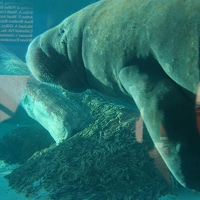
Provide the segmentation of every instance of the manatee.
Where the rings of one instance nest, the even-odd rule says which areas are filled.
[[[200,135],[197,126],[195,111],[195,101],[199,79],[199,53],[200,21],[200,0],[170,0],[166,1],[160,0],[103,0],[92,4],[67,18],[58,25],[35,38],[29,46],[26,58],[28,67],[37,80],[60,86],[70,91],[79,92],[91,88],[120,99],[126,102],[136,104],[140,111],[153,142],[170,170],[179,183],[186,187],[196,191],[200,191]]]

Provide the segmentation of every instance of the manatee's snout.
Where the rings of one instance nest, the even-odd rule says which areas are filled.
[[[31,72],[37,80],[42,81],[40,82],[45,82],[60,86],[70,91],[77,92],[85,90],[81,82],[75,73],[72,65],[65,50],[68,49],[61,42],[59,36],[56,31],[57,29],[54,28],[50,30],[35,38],[29,45],[26,57],[27,64]]]
[[[53,66],[53,62],[54,62],[51,57],[44,52],[41,47],[41,36],[37,36],[30,44],[26,55],[26,61],[29,68],[31,72],[37,80],[44,82],[54,82],[54,75],[53,71],[55,71]]]

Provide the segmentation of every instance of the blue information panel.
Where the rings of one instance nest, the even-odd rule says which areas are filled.
[[[25,55],[29,44],[33,39],[35,37],[43,32],[47,29],[47,10],[37,10],[36,4],[34,1],[10,0],[0,0],[0,45],[4,46],[13,53],[17,56],[23,60],[25,60]]]
[[[98,0],[54,0],[14,0],[0,0],[0,45],[4,46],[18,57],[24,61],[27,49],[30,42],[38,35],[42,33],[48,29],[54,27],[64,19],[75,12],[88,5],[89,4],[93,3]]]
[[[34,18],[33,2],[32,4],[31,2],[28,4],[18,3],[10,1],[0,1],[0,42],[2,43],[6,42],[7,43],[11,42],[20,43],[29,43],[33,38]]]

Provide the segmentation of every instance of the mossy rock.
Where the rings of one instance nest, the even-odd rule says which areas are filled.
[[[35,124],[27,126],[28,127],[20,127],[13,130],[9,132],[0,139],[0,160],[4,160],[6,163],[13,164],[17,163],[21,164],[26,162],[34,153],[48,147],[55,142],[50,135],[47,130],[44,129],[40,124],[36,123]]]
[[[163,195],[177,193],[172,188],[170,184],[170,174],[155,148],[145,128],[143,131],[142,142],[137,140],[135,130],[140,114],[121,105],[117,105],[108,99],[91,92],[82,97],[82,102],[87,102],[88,107],[90,102],[89,112],[93,117],[90,123],[81,131],[77,133],[72,137],[57,146],[52,146],[48,149],[46,149],[35,154],[27,162],[16,169],[10,174],[6,176],[11,186],[19,192],[23,192],[29,197],[37,197],[39,199],[80,200],[84,199],[97,200],[123,200],[121,199],[148,200],[157,199]],[[39,198],[41,189],[47,192],[45,197]]]

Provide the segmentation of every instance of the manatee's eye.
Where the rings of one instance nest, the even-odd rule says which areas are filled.
[[[60,42],[62,43],[66,43],[64,41],[65,35],[64,37],[65,30],[62,28],[60,28],[59,31],[59,35],[61,39]]]
[[[59,35],[62,36],[65,32],[65,30],[61,28],[59,30]]]

